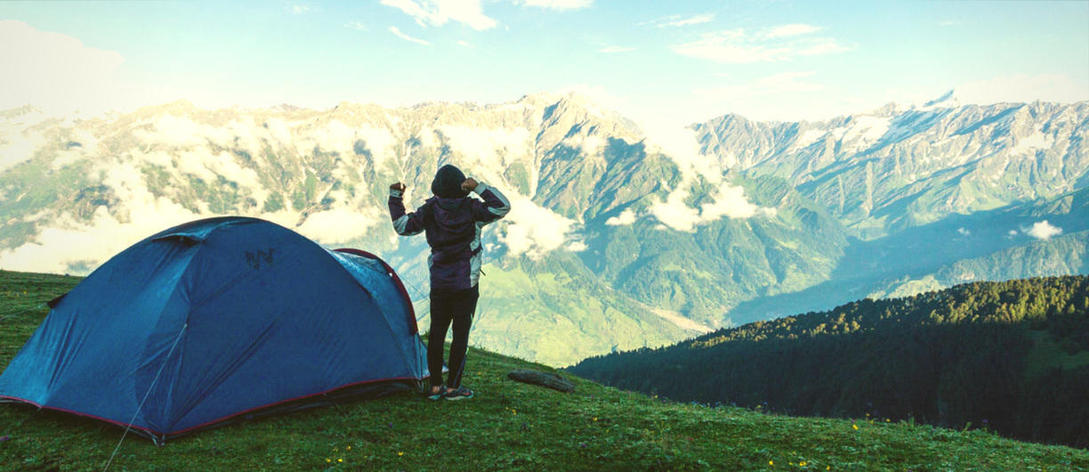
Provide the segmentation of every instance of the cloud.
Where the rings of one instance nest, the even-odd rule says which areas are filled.
[[[462,40],[458,40],[460,41],[457,41],[457,44],[464,47],[471,48],[472,46],[471,44],[466,41]]]
[[[1047,74],[1031,75],[1019,74],[969,82],[955,86],[955,96],[961,104],[989,104],[1005,102],[1032,102],[1037,100],[1055,102],[1072,102],[1089,100],[1089,81],[1076,80],[1065,74]]]
[[[291,10],[292,14],[298,15],[308,13],[312,11],[312,9],[309,5],[303,4],[295,4],[291,6]]]
[[[464,24],[478,31],[490,29],[496,26],[497,22],[484,14],[480,0],[381,0],[381,4],[399,9],[413,18],[420,26],[441,26],[451,21]]]
[[[822,120],[875,106],[858,97],[825,92],[836,85],[818,79],[816,71],[803,70],[783,72],[750,80],[718,80],[716,85],[691,89],[693,104],[690,112],[701,121],[727,112],[738,114],[757,121],[770,120],[788,121],[807,120]],[[701,112],[702,116],[696,115],[696,111]],[[805,106],[799,107],[803,102]]]
[[[689,16],[677,15],[672,15],[641,23],[638,25],[650,25],[658,28],[675,27],[680,27],[708,23],[714,20],[715,16],[713,13],[702,14]]]
[[[800,24],[788,24],[762,30],[755,33],[747,33],[744,29],[727,30],[705,33],[697,40],[672,46],[674,51],[682,55],[722,63],[739,64],[790,60],[800,56],[826,55],[847,51],[849,47],[840,43],[832,38],[811,36],[821,28]]]
[[[425,40],[413,37],[403,33],[395,26],[389,27],[389,31],[398,37],[407,41],[408,41],[430,47],[431,43]]]
[[[532,200],[520,195],[511,195],[511,212],[505,217],[501,226],[503,230],[498,234],[498,240],[506,245],[510,256],[524,255],[533,260],[539,260],[547,253],[567,245],[569,250],[575,251],[585,249],[585,243],[580,246],[578,241],[570,241],[570,234],[574,227],[574,221],[536,204]]]
[[[0,28],[0,61],[5,71],[0,77],[0,109],[12,108],[28,104],[38,106],[51,113],[67,113],[80,108],[85,112],[111,108],[117,105],[114,101],[120,94],[116,74],[124,59],[118,52],[87,47],[80,40],[63,34],[40,31],[21,21],[1,20]]]
[[[724,217],[735,219],[749,218],[760,214],[773,217],[777,211],[773,208],[766,208],[760,207],[748,201],[742,188],[722,181],[711,196],[713,200],[703,204],[697,209],[688,206],[685,202],[690,196],[690,187],[683,186],[673,191],[663,200],[653,204],[648,208],[649,213],[667,226],[677,231],[694,232],[697,226],[716,221]]]
[[[101,162],[97,171],[105,173],[104,185],[110,188],[126,206],[116,211],[121,214],[111,214],[105,206],[96,207],[90,222],[74,220],[68,216],[48,218],[49,226],[40,230],[33,240],[13,249],[0,251],[0,265],[6,269],[56,273],[70,273],[72,266],[97,265],[129,246],[148,236],[164,229],[195,219],[197,215],[167,198],[154,196],[148,189],[140,170],[133,165],[114,162]]]
[[[663,153],[675,162],[681,175],[681,180],[663,200],[654,203],[647,209],[650,214],[667,226],[678,231],[693,232],[697,226],[715,221],[723,217],[746,218],[762,214],[772,216],[776,213],[773,208],[763,208],[751,203],[745,198],[743,189],[723,181],[724,169],[719,161],[702,153],[694,129],[644,119],[639,124],[646,135],[649,150]],[[711,199],[694,209],[686,204],[694,185],[700,181],[714,186],[714,190],[707,196]]]
[[[629,47],[625,47],[619,46],[612,45],[601,48],[597,52],[604,53],[619,53],[635,51],[637,48]]]
[[[1031,228],[1021,230],[1031,237],[1041,240],[1047,240],[1054,236],[1058,235],[1062,233],[1062,229],[1052,225],[1046,220],[1042,220],[1033,224]]]
[[[969,236],[971,235],[971,231],[965,228],[961,227],[957,229],[957,233],[961,235],[962,236]]]
[[[824,87],[820,84],[804,80],[815,75],[815,71],[794,71],[776,74],[760,78],[750,82],[723,85],[718,87],[695,89],[694,93],[704,98],[725,101],[731,101],[766,96],[778,96],[786,93],[807,92],[821,91]]]
[[[360,210],[354,209],[336,208],[309,215],[304,222],[295,229],[300,233],[322,244],[329,244],[348,243],[365,236],[371,228],[387,221],[387,216],[382,214],[376,207],[370,207]]]
[[[359,31],[368,31],[367,26],[363,23],[359,21],[351,21],[347,23],[346,22],[345,27]]]
[[[575,10],[589,7],[593,4],[593,0],[516,0],[514,3],[530,7],[536,7],[555,10]]]
[[[624,210],[618,215],[610,218],[606,220],[605,224],[609,226],[624,226],[633,224],[637,219],[636,212],[629,208]]]
[[[769,29],[765,34],[765,37],[771,39],[804,35],[814,33],[821,30],[822,28],[816,26],[804,24],[786,24]]]

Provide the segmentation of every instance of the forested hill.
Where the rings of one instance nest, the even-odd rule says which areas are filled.
[[[1089,341],[1089,276],[1069,276],[967,284],[905,298],[857,301],[826,312],[804,314],[722,330],[667,347],[616,353],[588,359],[569,369],[574,373],[612,385],[687,401],[732,403],[800,415],[906,418],[951,427],[984,427],[1016,438],[1089,447]]]

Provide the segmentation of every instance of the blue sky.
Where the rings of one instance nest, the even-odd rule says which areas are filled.
[[[962,103],[1036,100],[1064,101],[1089,100],[1089,2],[962,1],[958,2],[691,2],[571,0],[378,0],[362,2],[0,2],[0,68],[15,71],[0,78],[0,109],[30,103],[57,112],[78,108],[86,113],[187,99],[201,106],[266,106],[283,103],[322,108],[344,101],[400,105],[436,100],[493,103],[515,100],[529,92],[577,90],[628,115],[687,123],[731,112],[759,119],[813,119],[873,109],[887,102],[917,103],[955,88]]]

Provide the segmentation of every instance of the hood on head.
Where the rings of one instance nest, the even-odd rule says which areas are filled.
[[[466,180],[464,173],[459,169],[453,165],[447,164],[438,169],[435,177],[431,184],[431,189],[434,194],[441,198],[460,198],[465,197],[470,193],[461,188],[461,184]]]

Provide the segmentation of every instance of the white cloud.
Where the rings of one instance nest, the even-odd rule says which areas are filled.
[[[818,27],[808,25],[790,24],[762,30],[755,33],[747,33],[744,29],[726,30],[702,34],[698,40],[673,46],[673,50],[681,55],[723,63],[739,64],[790,60],[797,57],[832,54],[846,51],[851,49],[832,38],[811,36],[812,32],[820,31]]]
[[[796,36],[814,33],[821,30],[822,28],[816,26],[804,24],[787,24],[768,29],[764,37],[771,38],[779,38]]]
[[[536,7],[555,10],[572,10],[586,8],[593,4],[593,0],[515,0],[515,4],[520,4],[525,6]]]
[[[716,85],[691,90],[693,99],[689,113],[696,118],[691,121],[701,121],[727,112],[741,115],[749,119],[789,121],[808,120],[822,120],[877,107],[875,103],[871,103],[856,96],[831,93],[831,87],[818,77],[814,71],[789,71],[745,81],[737,80],[718,80]],[[803,102],[805,106],[799,107]]]
[[[389,31],[399,38],[415,43],[427,46],[431,46],[431,43],[425,40],[413,37],[403,33],[395,26],[390,26]]]
[[[466,41],[462,40],[458,40],[460,41],[457,41],[457,44],[464,47],[472,47],[472,45]]]
[[[637,219],[636,212],[629,208],[624,210],[618,215],[610,218],[606,220],[605,224],[611,226],[624,226],[633,224]]]
[[[347,23],[346,22],[345,27],[359,31],[368,31],[367,26],[363,23],[359,21],[351,21]]]
[[[520,195],[513,195],[509,198],[511,202],[511,211],[503,220],[502,229],[498,236],[499,241],[506,245],[510,256],[525,255],[531,259],[538,260],[546,254],[568,244],[568,250],[581,250],[578,242],[570,240],[570,234],[573,229],[575,222],[546,208],[539,206],[529,199]]]
[[[604,53],[619,53],[635,51],[637,49],[633,47],[627,47],[612,45],[601,48],[597,52]]]
[[[484,14],[480,0],[381,0],[381,4],[399,9],[413,18],[422,26],[441,26],[451,21],[464,24],[478,31],[492,28],[496,26],[497,22]]]
[[[295,4],[291,6],[291,12],[296,15],[308,13],[312,11],[312,9],[309,5],[303,4]]]
[[[1089,81],[1075,80],[1064,74],[1049,74],[1031,75],[1019,74],[969,82],[955,86],[955,96],[962,104],[990,104],[1004,102],[1032,102],[1038,100],[1054,102],[1072,102],[1089,100]]]
[[[16,248],[0,252],[0,265],[6,269],[58,273],[68,272],[70,264],[89,263],[94,267],[123,249],[156,232],[195,219],[198,215],[168,199],[152,195],[145,183],[141,173],[134,165],[114,162],[102,162],[100,168],[106,175],[103,184],[109,187],[126,207],[117,215],[111,215],[105,206],[99,206],[95,211],[90,222],[77,222],[68,217],[50,218],[51,224],[45,228],[32,240]]]
[[[1027,235],[1040,240],[1047,240],[1054,236],[1058,235],[1062,233],[1062,229],[1052,225],[1046,220],[1042,220],[1033,224],[1031,228],[1027,229],[1022,229]]]
[[[805,80],[816,74],[812,71],[797,71],[780,73],[760,78],[752,82],[729,84],[711,88],[698,89],[694,90],[696,94],[706,98],[722,101],[730,101],[748,99],[755,97],[781,95],[785,93],[808,92],[815,92],[823,89],[823,85]]]
[[[677,15],[672,15],[641,23],[639,25],[650,25],[658,28],[675,27],[680,27],[708,23],[714,20],[715,15],[712,13],[702,14],[689,16]]]
[[[347,243],[359,238],[364,237],[371,228],[388,220],[388,216],[381,213],[374,207],[369,207],[361,210],[355,209],[336,208],[312,214],[300,225],[296,228],[299,233],[322,244],[330,244]]]
[[[971,231],[965,228],[961,227],[957,229],[957,233],[961,235],[962,236],[969,236],[971,235]]]
[[[712,201],[702,204],[698,209],[687,206],[685,201],[690,195],[689,187],[680,187],[671,192],[664,200],[652,204],[648,209],[651,214],[665,225],[677,231],[694,232],[697,226],[716,221],[725,216],[734,219],[742,219],[751,217],[761,214],[768,216],[774,216],[777,211],[773,208],[762,208],[748,201],[744,194],[743,188],[722,181],[712,196]]]
[[[646,135],[649,150],[661,152],[673,160],[681,174],[681,180],[662,201],[653,203],[648,209],[649,213],[667,226],[676,230],[690,232],[695,230],[696,226],[712,222],[724,217],[737,218],[748,218],[759,214],[774,215],[775,209],[758,207],[745,198],[743,189],[723,181],[723,165],[715,159],[702,153],[694,129],[645,120],[639,124]],[[692,187],[700,180],[715,186],[709,202],[702,203],[699,208],[689,207],[685,202],[691,194]]]
[[[117,105],[113,102],[120,92],[115,76],[124,59],[118,52],[93,48],[84,45],[80,40],[63,34],[40,31],[21,21],[1,20],[0,26],[0,60],[5,72],[0,75],[0,110],[30,104],[41,107],[48,113],[68,113],[77,108],[85,112],[111,108]]]

